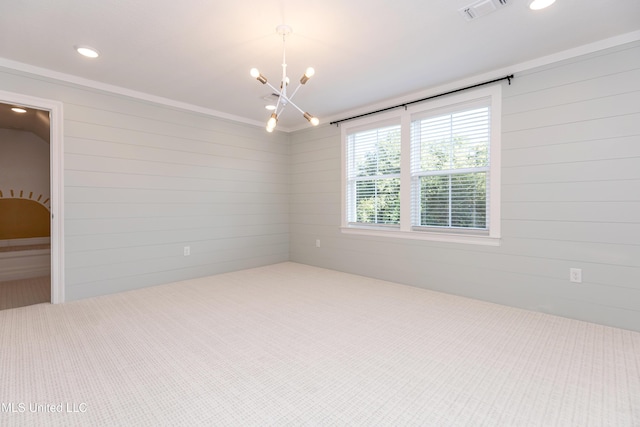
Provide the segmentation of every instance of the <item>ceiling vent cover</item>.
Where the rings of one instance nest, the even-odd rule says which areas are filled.
[[[468,21],[474,20],[483,16],[485,16],[507,5],[511,0],[479,0],[458,10],[461,15]]]

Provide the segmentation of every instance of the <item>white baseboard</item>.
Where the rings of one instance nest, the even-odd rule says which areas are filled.
[[[11,252],[0,252],[0,281],[17,280],[29,278],[45,276],[51,274],[50,249],[40,249],[38,250],[30,250]]]
[[[44,244],[50,244],[50,237],[37,237],[35,238],[9,239],[0,240],[0,247],[19,246],[35,245]]]

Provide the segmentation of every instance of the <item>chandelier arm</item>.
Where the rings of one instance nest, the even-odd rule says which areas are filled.
[[[287,66],[286,61],[286,32],[283,32],[282,36],[283,44],[283,52],[282,57],[283,55],[282,66],[282,78],[281,82],[282,88],[282,92],[285,96],[286,98],[287,86],[287,77],[286,70]]]
[[[271,88],[274,92],[276,94],[279,96],[282,94],[280,90],[275,87],[270,83],[268,82],[264,83]]]
[[[288,98],[285,97],[285,99],[289,105],[290,104],[293,105],[300,113],[304,114],[305,112],[294,103]]]
[[[299,83],[298,85],[291,95],[291,96],[288,97],[289,100],[291,100],[295,95],[298,91],[303,85]]]
[[[283,98],[286,102],[288,100],[287,99],[283,92],[276,88],[268,82],[264,84],[268,85],[272,90],[273,92],[274,93],[278,95],[278,99],[276,103],[276,108],[275,112],[279,115],[278,111],[277,110],[280,105],[287,105],[282,102]]]
[[[283,103],[279,105],[281,107],[279,111],[278,110],[276,107],[276,111],[275,109],[277,116],[280,116],[286,107],[288,105],[285,103]]]

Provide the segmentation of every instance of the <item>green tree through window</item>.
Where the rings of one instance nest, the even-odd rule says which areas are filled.
[[[349,139],[350,146],[349,151],[352,157],[350,163],[352,167],[349,172],[352,190],[354,194],[355,209],[350,216],[350,221],[365,224],[400,224],[400,129],[398,125],[384,128],[365,131],[351,135]]]
[[[487,229],[487,196],[489,161],[489,108],[480,108],[414,121],[412,129],[412,140],[419,156],[414,161],[413,174],[418,183],[416,192],[419,202],[418,218],[415,225],[421,226]]]

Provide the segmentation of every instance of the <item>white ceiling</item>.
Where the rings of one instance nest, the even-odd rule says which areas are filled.
[[[194,0],[1,0],[0,5],[0,65],[15,67],[16,62],[168,99],[262,124],[269,117],[261,98],[272,91],[249,76],[249,69],[256,66],[277,86],[281,72],[282,39],[274,32],[277,25],[284,23],[292,26],[293,32],[287,39],[288,73],[295,82],[308,65],[316,68],[316,74],[294,99],[298,105],[325,122],[411,94],[491,72],[598,41],[637,32],[640,28],[640,0],[559,0],[547,10],[532,12],[526,6],[528,0],[509,0],[508,5],[487,16],[468,22],[457,11],[475,0],[324,0],[320,1]],[[304,127],[307,123],[295,109],[287,107],[278,125],[290,129]],[[100,51],[101,57],[91,61],[75,53],[73,45],[91,45]]]

